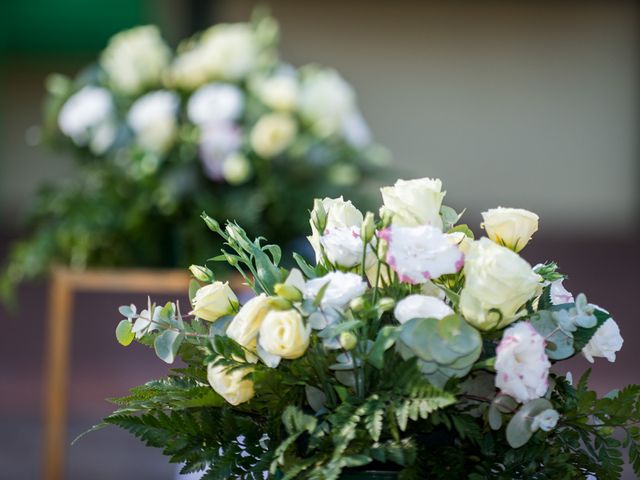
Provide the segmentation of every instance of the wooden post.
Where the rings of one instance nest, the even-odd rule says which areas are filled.
[[[43,478],[47,480],[63,480],[66,449],[67,395],[69,379],[70,350],[75,293],[91,291],[96,292],[110,292],[153,293],[186,295],[190,278],[186,271],[178,270],[98,270],[76,271],[57,267],[52,273],[49,298],[48,327],[45,363],[44,438]]]

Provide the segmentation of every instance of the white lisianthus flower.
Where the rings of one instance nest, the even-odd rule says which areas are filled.
[[[316,298],[320,290],[328,283],[328,286],[325,291],[321,303],[321,308],[331,308],[340,309],[345,307],[351,300],[364,294],[367,288],[367,283],[363,281],[361,277],[355,273],[335,271],[318,278],[312,279],[306,282],[303,293],[305,298],[312,300]]]
[[[176,93],[166,90],[159,90],[147,94],[136,100],[129,111],[127,117],[127,121],[135,134],[137,142],[141,147],[160,154],[164,153],[173,145],[177,132],[177,112],[179,105],[179,99]]]
[[[269,299],[265,294],[260,294],[247,302],[240,310],[229,324],[227,328],[226,335],[248,350],[255,352],[257,344],[258,333],[265,317],[270,312]]]
[[[473,239],[469,237],[463,232],[455,231],[457,232],[446,233],[445,235],[449,242],[457,246],[459,250],[465,254],[468,253],[470,247],[473,241]]]
[[[248,401],[255,396],[254,384],[252,380],[244,377],[253,372],[252,367],[239,368],[231,370],[225,366],[216,366],[209,364],[207,371],[207,378],[209,383],[214,390],[230,404],[235,406]]]
[[[338,133],[342,130],[345,119],[355,110],[355,94],[352,88],[335,70],[327,69],[314,72],[303,78],[298,99],[298,108],[302,117],[311,124],[314,131],[321,136],[328,136]]]
[[[264,114],[257,122],[251,131],[250,138],[251,146],[257,154],[264,158],[271,158],[276,156],[283,152],[293,141],[297,133],[297,124],[293,117],[287,114],[279,113]]]
[[[490,239],[499,244],[518,252],[524,248],[538,228],[539,217],[534,213],[524,209],[498,207],[482,213],[483,221],[481,227],[485,229]]]
[[[101,87],[85,86],[66,100],[59,113],[58,120],[58,125],[61,132],[72,139],[77,146],[88,146],[100,130],[113,124],[114,110],[113,100],[109,91]],[[100,142],[100,144],[110,146],[115,136],[115,131],[113,131],[110,138]]]
[[[445,274],[452,274],[458,272],[464,264],[464,256],[456,246],[450,242],[444,234],[436,227],[429,225],[413,227],[407,227],[393,226],[378,233],[380,238],[388,242],[387,263],[398,275],[400,281],[413,284],[421,284]]]
[[[236,120],[241,114],[244,107],[244,97],[242,92],[237,86],[224,83],[213,83],[199,88],[189,99],[187,106],[187,115],[190,121],[199,126],[210,123],[229,122]]]
[[[238,152],[234,152],[225,158],[222,165],[222,175],[227,182],[232,185],[239,185],[247,181],[252,172],[252,167],[250,162],[247,157]]]
[[[440,214],[443,199],[446,193],[442,191],[442,183],[440,179],[421,178],[410,180],[397,180],[394,186],[380,188],[384,205],[381,212],[381,217],[385,211],[393,215],[393,225],[406,226],[431,225],[442,230],[443,224]]]
[[[555,281],[551,282],[550,287],[550,293],[551,301],[553,305],[558,305],[570,303],[574,303],[574,298],[571,292],[568,291],[563,285],[563,278]]]
[[[262,322],[259,333],[259,343],[262,349],[269,354],[281,357],[287,359],[295,359],[301,357],[306,351],[309,345],[311,328],[305,325],[301,315],[297,310],[292,310],[281,311],[273,310],[268,313]]]
[[[464,273],[465,277],[465,285],[461,293],[459,307],[466,320],[481,330],[503,327],[517,319],[520,315],[519,310],[526,302],[539,294],[541,290],[541,277],[533,271],[529,263],[510,250],[484,237],[473,242],[465,259]]]
[[[242,143],[242,129],[234,124],[229,122],[218,122],[216,123],[209,123],[201,127],[199,146],[199,152],[205,173],[208,177],[214,180],[219,180],[225,177],[223,170],[225,160],[238,151]]]
[[[345,268],[350,268],[360,264],[362,261],[364,245],[362,238],[360,236],[360,228],[356,227],[338,227],[331,230],[327,229],[325,233],[320,240],[327,258],[333,265]],[[365,263],[369,264],[374,260],[369,244]]]
[[[297,79],[294,75],[283,73],[277,73],[270,77],[256,79],[254,88],[259,99],[266,105],[276,111],[283,112],[290,112],[295,109],[299,92],[299,87]]]
[[[363,148],[370,144],[372,140],[371,132],[367,123],[362,115],[359,111],[355,110],[344,117],[342,124],[342,133],[346,141],[351,145],[357,148]]]
[[[157,86],[160,82],[164,69],[168,66],[171,55],[171,51],[162,38],[159,29],[155,26],[148,25],[134,28],[116,34],[110,40],[100,59],[100,63],[107,75],[110,82],[116,90],[128,95],[136,95],[146,88]]]
[[[394,310],[394,317],[402,324],[414,318],[432,318],[441,319],[455,312],[444,302],[438,298],[424,295],[414,294],[406,297],[398,302]]]
[[[216,281],[209,285],[206,285],[198,289],[193,299],[193,309],[189,314],[208,321],[214,321],[223,316],[233,313],[237,308],[239,303],[236,296],[229,286],[229,282],[224,282]]]
[[[503,393],[511,396],[520,403],[525,403],[536,398],[542,397],[548,389],[548,373],[551,365],[545,352],[545,340],[533,327],[529,322],[518,322],[504,331],[502,339],[496,350],[496,359],[495,366],[496,372],[495,383],[497,388]]]
[[[621,350],[624,341],[620,333],[620,329],[613,318],[609,318],[601,325],[585,347],[583,348],[582,353],[589,362],[594,363],[594,357],[604,357],[610,362],[615,362],[616,358],[616,353]]]

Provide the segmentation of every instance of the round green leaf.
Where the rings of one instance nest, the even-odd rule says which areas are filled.
[[[132,331],[132,324],[127,319],[123,319],[125,320],[120,321],[115,330],[117,340],[122,346],[127,346],[133,342],[135,335]]]

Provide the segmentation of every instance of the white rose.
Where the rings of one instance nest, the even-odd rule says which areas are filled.
[[[262,102],[269,107],[277,111],[284,112],[290,112],[294,110],[297,101],[299,89],[297,80],[294,75],[282,74],[277,74],[271,77],[256,80],[256,84],[255,88],[257,95]]]
[[[259,344],[267,353],[287,359],[295,359],[301,357],[306,351],[308,347],[310,339],[310,326],[305,326],[301,315],[295,310],[279,311],[273,310],[266,315],[262,322],[259,333]]]
[[[306,282],[303,293],[305,297],[312,300],[316,298],[321,288],[328,283],[321,302],[321,307],[326,308],[335,308],[339,309],[344,307],[353,299],[362,295],[367,290],[367,285],[360,276],[354,273],[348,273],[336,271],[314,279],[312,279]]]
[[[346,268],[351,268],[361,263],[363,254],[364,244],[358,227],[338,227],[331,230],[327,230],[320,240],[328,260],[334,265]],[[369,244],[365,263],[370,264],[374,260]]]
[[[58,120],[58,125],[62,133],[69,137],[79,146],[85,146],[89,144],[103,126],[112,124],[114,115],[114,107],[112,97],[109,91],[103,88],[92,86],[85,86],[66,100],[59,113]],[[110,145],[116,135],[113,131],[110,141],[104,142]]]
[[[473,242],[465,259],[464,273],[465,277],[465,285],[461,293],[459,307],[465,319],[478,328],[484,330],[506,326],[520,316],[519,310],[526,302],[540,293],[541,287],[541,277],[535,273],[529,264],[517,254],[507,248],[497,244],[483,236],[480,240]]]
[[[227,182],[232,185],[239,185],[247,181],[252,172],[252,167],[250,162],[247,157],[238,152],[234,152],[226,157],[222,165],[222,175]]]
[[[159,84],[164,70],[168,66],[172,52],[163,40],[157,27],[149,25],[134,28],[116,34],[110,40],[100,59],[100,64],[107,74],[110,82],[115,89],[129,95],[134,95],[149,87],[153,87]]]
[[[551,282],[550,293],[551,301],[553,305],[558,305],[570,303],[574,303],[574,298],[572,294],[563,286],[563,278],[555,281]]]
[[[213,83],[199,88],[189,99],[187,106],[187,114],[190,121],[197,125],[201,126],[208,123],[229,122],[236,120],[241,114],[244,107],[244,97],[242,92],[237,86],[223,83]]]
[[[239,368],[230,371],[228,367],[209,364],[207,371],[207,379],[213,389],[229,403],[232,405],[238,405],[247,401],[254,397],[255,393],[253,381],[244,377],[253,371],[251,367]]]
[[[400,226],[415,226],[429,224],[442,230],[443,224],[440,214],[443,199],[446,193],[442,191],[442,182],[438,179],[423,178],[410,180],[397,180],[394,186],[385,187],[381,188],[384,206],[382,210],[393,214],[393,224]]]
[[[388,248],[386,260],[389,265],[398,275],[400,281],[413,284],[421,284],[445,274],[452,274],[458,272],[464,264],[464,255],[447,238],[438,228],[430,225],[423,225],[415,227],[407,227],[393,226],[380,232],[379,237],[388,242]]]
[[[623,339],[620,333],[619,327],[613,318],[609,318],[601,325],[585,347],[583,348],[582,353],[589,362],[594,363],[594,357],[604,357],[610,362],[615,362],[616,358],[616,353],[621,350],[623,343]]]
[[[338,229],[347,229],[356,228],[359,230],[363,222],[363,214],[353,205],[351,201],[345,201],[342,196],[338,198],[325,198],[321,200],[316,200],[311,214],[310,225],[312,230],[312,234],[308,239],[314,249],[316,256],[316,263],[322,259],[320,237],[327,231],[332,231]],[[325,231],[319,232],[314,220],[319,214],[319,209],[323,210],[326,217]]]
[[[201,41],[203,50],[208,53],[211,72],[214,78],[220,78],[228,80],[239,80],[246,76],[256,65],[258,58],[258,47],[251,24],[239,23],[237,24],[220,24],[212,27],[203,34]]]
[[[201,128],[199,146],[199,152],[203,165],[205,173],[208,177],[214,180],[220,180],[224,175],[223,169],[225,160],[231,155],[236,153],[241,146],[242,142],[242,129],[234,124],[229,122],[220,122],[216,123],[208,123]]]
[[[128,123],[136,135],[136,141],[141,147],[157,153],[164,153],[173,145],[177,132],[177,112],[179,105],[179,98],[173,91],[159,90],[145,95],[136,100],[129,111],[127,117]]]
[[[534,213],[527,210],[521,209],[498,207],[481,213],[484,221],[481,226],[485,229],[489,238],[499,244],[518,252],[524,248],[538,228],[539,217]]]
[[[496,374],[495,380],[496,386],[503,393],[511,396],[519,402],[524,403],[543,396],[548,388],[548,378],[550,363],[545,352],[545,340],[533,327],[529,322],[518,322],[504,331],[502,339],[496,350],[496,360],[495,364]]]
[[[297,125],[293,117],[286,114],[278,113],[270,113],[262,116],[255,125],[252,130],[250,137],[251,145],[257,154],[264,158],[270,158],[276,156],[284,151],[293,141],[297,133]]]
[[[233,313],[238,308],[238,300],[236,296],[229,286],[228,282],[217,281],[209,285],[204,286],[198,289],[192,301],[193,305],[193,309],[189,315],[194,315],[204,320],[214,321],[223,316]]]
[[[326,136],[336,134],[342,129],[345,119],[355,109],[355,94],[352,88],[335,70],[326,69],[317,71],[308,75],[303,79],[299,96],[298,107],[303,118],[311,124],[314,131],[321,136]]]
[[[441,319],[449,315],[455,314],[453,310],[439,298],[424,295],[414,294],[406,297],[398,302],[394,310],[394,317],[402,324],[414,318],[432,318]]]
[[[263,320],[270,310],[269,303],[269,299],[265,294],[261,294],[250,300],[243,306],[230,323],[227,328],[226,335],[250,351],[255,352],[257,344],[258,333]]]

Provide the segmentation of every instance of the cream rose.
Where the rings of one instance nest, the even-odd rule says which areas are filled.
[[[238,300],[236,296],[229,286],[228,282],[217,281],[198,289],[193,299],[193,310],[189,313],[207,321],[214,321],[223,316],[233,313],[238,308]]]
[[[297,101],[299,88],[297,80],[294,75],[284,74],[277,74],[271,77],[257,80],[255,88],[258,96],[263,103],[276,111],[287,112],[294,110]]]
[[[397,180],[394,186],[385,187],[381,188],[384,205],[381,214],[387,212],[393,215],[393,224],[399,226],[417,226],[429,224],[442,230],[443,226],[440,211],[445,194],[442,190],[442,182],[438,179],[423,178],[410,180]]]
[[[255,395],[254,384],[252,380],[245,378],[245,376],[253,371],[251,367],[240,368],[229,371],[228,367],[209,364],[207,371],[207,379],[213,389],[229,403],[232,405],[237,405],[248,401]]]
[[[310,326],[305,326],[301,315],[295,310],[278,311],[274,310],[266,315],[262,322],[259,332],[259,343],[261,348],[269,354],[288,359],[295,359],[301,357],[306,351],[309,345],[310,337]]]
[[[100,64],[107,74],[110,82],[116,90],[129,95],[136,95],[146,88],[156,86],[160,83],[161,77],[170,60],[171,51],[161,37],[159,29],[155,26],[148,25],[138,27],[118,33],[111,38],[100,59]]]
[[[498,207],[481,213],[484,221],[481,226],[485,229],[490,239],[499,244],[518,252],[524,248],[538,228],[539,217],[534,213],[524,209]]]
[[[464,254],[468,253],[470,247],[473,241],[473,239],[466,235],[464,232],[456,231],[456,232],[447,233],[445,236],[449,242],[457,246],[460,251]]]
[[[264,294],[260,294],[247,302],[240,310],[231,322],[227,328],[226,335],[250,351],[255,352],[257,344],[258,333],[263,320],[270,310],[269,303],[269,298]]]
[[[271,158],[283,152],[292,142],[297,132],[297,126],[295,120],[290,115],[279,113],[271,113],[261,117],[253,128],[250,137],[251,145],[257,154],[264,158]]]
[[[465,259],[464,271],[465,279],[465,285],[461,293],[459,307],[464,317],[473,325],[482,330],[506,326],[515,320],[520,316],[519,309],[529,300],[541,292],[541,277],[533,271],[532,267],[516,253],[484,237],[479,240],[473,242]]]

